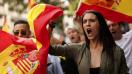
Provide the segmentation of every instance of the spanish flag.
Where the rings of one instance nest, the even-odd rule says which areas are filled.
[[[80,2],[77,10],[76,13],[77,16],[81,16],[86,10],[91,10],[89,9],[94,10],[96,10],[103,14],[103,15],[105,18],[114,22],[119,22],[124,21],[128,23],[132,23],[132,15],[131,10],[132,12],[131,8],[132,9],[131,3],[132,1],[130,0],[80,0]]]
[[[1,44],[0,51],[0,73],[3,74],[46,74],[47,61],[48,51],[49,46],[50,42],[49,35],[46,27],[49,22],[49,21],[54,20],[62,15],[63,11],[59,8],[58,7],[46,4],[37,4],[39,5],[35,5],[29,12],[28,15],[28,19],[31,29],[34,31],[35,39],[32,39],[18,38],[3,31],[0,31],[0,46]]]
[[[47,63],[48,50],[50,39],[49,41],[49,36],[48,32],[49,33],[46,28],[46,27],[49,22],[54,20],[60,17],[60,15],[61,17],[63,13],[62,9],[61,9],[58,7],[52,5],[46,4],[40,4],[36,5],[28,12],[27,17],[28,21],[30,25],[30,27],[33,32],[36,39],[37,50],[38,48],[39,50],[39,56],[40,54],[39,61],[40,63],[38,67],[37,68],[36,73],[41,74],[39,73],[44,74],[46,74],[46,68],[47,64],[46,61]]]
[[[118,6],[115,7],[115,10],[121,12],[119,13],[123,13],[129,16],[132,16],[132,0],[121,0],[121,1]]]
[[[27,39],[17,38],[14,36],[9,34],[9,33],[2,31],[0,31],[0,46],[1,44],[0,51],[0,73],[3,74],[33,74],[35,70],[36,70],[39,63],[39,61],[37,59],[38,56],[37,55],[31,56],[34,52],[35,51],[37,51],[36,48],[35,44],[32,39]]]

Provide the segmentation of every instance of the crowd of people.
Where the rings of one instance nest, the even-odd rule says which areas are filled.
[[[83,14],[79,21],[79,26],[74,23],[74,25],[68,25],[60,35],[56,33],[57,34],[54,33],[55,27],[54,25],[49,23],[49,27],[48,28],[52,29],[49,33],[51,34],[50,39],[51,37],[51,45],[50,45],[48,57],[47,62],[47,74],[132,74],[132,30],[129,31],[123,34],[121,28],[120,23],[118,22],[114,22],[110,20],[105,19],[102,14],[97,11],[93,10],[86,10]],[[16,20],[14,24],[13,33],[14,36],[25,38],[30,38],[34,37],[30,29],[28,22],[25,20]]]

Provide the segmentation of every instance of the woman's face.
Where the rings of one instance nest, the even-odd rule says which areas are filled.
[[[99,24],[98,19],[97,19],[95,14],[91,13],[86,13],[83,18],[83,28],[86,34],[88,39],[91,40],[98,38],[99,36],[98,37],[99,31]]]

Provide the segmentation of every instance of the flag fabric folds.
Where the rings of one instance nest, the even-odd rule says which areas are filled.
[[[63,13],[63,11],[58,7],[46,4],[37,4],[39,5],[35,5],[28,13],[28,18],[27,18],[31,28],[32,29],[34,33],[35,39],[32,39],[18,38],[5,32],[0,30],[0,46],[1,44],[0,51],[0,73],[5,74],[46,74],[47,60],[49,44],[50,44],[50,40],[48,32],[46,27],[48,23],[52,20],[54,20],[61,16]]]
[[[33,57],[30,56],[32,52],[36,50],[36,47],[33,41],[34,40],[28,39],[17,38],[12,35],[9,34],[3,31],[0,31],[0,46],[1,44],[0,51],[0,73],[3,74],[33,74],[33,71],[35,71],[38,65],[38,60],[36,59],[34,59],[33,62],[31,58]],[[35,55],[33,56],[37,58],[37,55]]]
[[[129,16],[132,16],[132,0],[121,0],[120,4],[114,8],[117,8],[115,10],[125,14]]]
[[[85,11],[90,9],[99,11],[100,12],[101,12],[106,19],[116,22],[119,22],[124,21],[128,23],[132,23],[132,14],[131,12],[132,10],[128,10],[131,9],[132,9],[132,8],[129,2],[131,2],[131,0],[120,0],[122,1],[118,0],[81,0],[80,2],[77,10],[76,13],[77,16],[81,16]],[[125,6],[125,5],[129,6],[127,9]]]
[[[47,63],[46,64],[47,60],[48,53],[49,41],[50,43],[49,39],[49,35],[47,30],[46,27],[49,22],[54,20],[60,17],[63,13],[63,11],[58,7],[52,5],[46,4],[39,4],[35,6],[29,11],[29,12],[27,16],[28,20],[28,21],[30,25],[31,30],[33,30],[34,35],[37,41],[36,42],[37,47],[39,50],[39,56],[40,54],[39,61],[40,63],[38,67],[35,72],[36,73],[41,74],[39,73],[44,74],[46,73],[46,69]]]

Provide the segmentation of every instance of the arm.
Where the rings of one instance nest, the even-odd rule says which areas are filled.
[[[50,46],[49,53],[55,55],[61,56],[74,57],[75,58],[78,54],[82,46],[81,44],[67,44],[63,45],[56,45],[52,46],[54,45]]]

